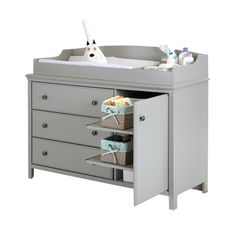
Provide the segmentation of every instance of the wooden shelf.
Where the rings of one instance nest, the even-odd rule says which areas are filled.
[[[133,171],[133,164],[128,165],[124,166],[116,164],[105,162],[101,161],[101,158],[99,154],[98,156],[96,156],[92,158],[87,159],[86,162],[88,164],[99,166],[110,168],[113,168],[123,170]]]
[[[87,128],[90,129],[100,131],[110,132],[114,132],[118,133],[123,134],[133,135],[133,128],[128,129],[124,130],[122,130],[111,128],[102,127],[101,124],[101,122],[95,122],[97,123],[89,124],[88,123]]]

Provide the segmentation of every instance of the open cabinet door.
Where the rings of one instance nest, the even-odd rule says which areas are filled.
[[[134,106],[134,205],[138,205],[144,201],[151,198],[168,189],[168,96],[167,94],[136,102]]]

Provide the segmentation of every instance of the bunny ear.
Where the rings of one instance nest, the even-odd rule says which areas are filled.
[[[95,40],[93,40],[93,44],[96,44]]]
[[[87,45],[88,47],[89,43],[87,40]]]

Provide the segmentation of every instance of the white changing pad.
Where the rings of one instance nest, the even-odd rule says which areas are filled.
[[[69,60],[67,61],[58,60],[52,59],[39,59],[38,62],[41,63],[46,63],[59,64],[70,65],[89,66],[97,67],[114,68],[133,69],[138,68],[142,68],[146,66],[158,65],[161,62],[157,61],[144,60],[130,59],[114,57],[106,57],[107,61],[106,65],[102,63],[97,63],[84,61],[83,56],[70,56]]]

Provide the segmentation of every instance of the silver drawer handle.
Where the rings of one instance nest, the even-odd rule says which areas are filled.
[[[47,95],[43,95],[42,98],[44,100],[46,100],[48,98]]]
[[[43,151],[42,154],[43,156],[47,156],[49,154],[45,151]]]
[[[95,131],[92,131],[92,135],[95,135],[93,136],[97,135],[97,131],[93,130]]]
[[[140,116],[140,121],[145,121],[145,116]]]
[[[97,105],[99,103],[95,100],[93,100],[92,103],[92,105]]]
[[[45,123],[43,124],[42,125],[43,128],[47,128],[49,126]]]

